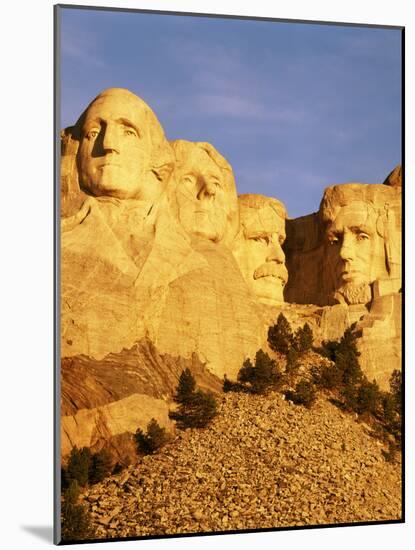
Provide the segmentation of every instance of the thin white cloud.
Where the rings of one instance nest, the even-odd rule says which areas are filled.
[[[205,114],[222,116],[246,120],[261,122],[295,122],[300,121],[305,114],[296,110],[274,106],[272,110],[260,97],[251,97],[234,94],[208,93],[196,94],[194,100],[196,109]]]
[[[240,50],[233,48],[228,48],[218,45],[208,48],[204,48],[201,42],[183,39],[170,44],[168,50],[175,63],[181,64],[190,72],[191,88],[192,92],[186,104],[187,113],[193,109],[201,113],[261,123],[265,122],[284,123],[303,123],[311,116],[302,105],[296,105],[291,98],[284,97],[283,87],[278,87],[272,75],[264,74],[254,65],[245,62]]]
[[[66,56],[84,64],[89,65],[95,68],[106,68],[107,66],[103,58],[99,55],[98,51],[100,42],[98,33],[94,33],[93,31],[84,29],[82,27],[76,26],[63,19],[61,38],[61,57]]]
[[[91,65],[95,67],[103,68],[107,67],[106,66],[105,62],[96,55],[93,54],[86,49],[80,45],[72,42],[66,42],[62,43],[61,54],[62,55],[70,57],[87,65]]]

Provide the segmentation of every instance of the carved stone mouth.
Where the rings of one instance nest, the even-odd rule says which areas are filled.
[[[270,278],[278,280],[281,282],[281,286],[285,286],[287,282],[287,280],[281,275],[270,273],[267,274],[265,273],[258,276],[254,276],[254,280],[257,280],[270,279]]]
[[[254,271],[253,278],[256,280],[263,279],[263,278],[267,279],[271,277],[275,279],[279,279],[283,287],[287,282],[287,274],[283,272],[285,271],[283,266],[271,263],[260,266]]]

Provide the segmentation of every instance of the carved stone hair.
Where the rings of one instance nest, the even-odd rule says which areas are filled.
[[[319,209],[319,216],[324,230],[330,222],[334,221],[339,213],[340,209],[354,202],[361,202],[365,203],[368,211],[373,213],[375,221],[375,226],[377,234],[384,239],[385,258],[388,271],[390,274],[392,265],[399,263],[391,241],[396,230],[397,218],[400,219],[400,213],[397,212],[397,205],[400,205],[401,195],[401,189],[381,184],[371,184],[350,183],[337,185],[326,188]]]
[[[396,202],[397,190],[391,187],[380,184],[371,184],[349,183],[345,184],[336,185],[326,188],[319,209],[320,218],[324,226],[334,221],[338,214],[340,209],[348,205],[353,202],[362,202],[376,215],[376,229],[379,235],[384,237],[388,220],[389,208]]]
[[[239,206],[255,209],[260,209],[266,207],[270,207],[275,211],[277,215],[284,219],[288,218],[287,217],[287,212],[284,204],[280,201],[272,197],[268,197],[260,194],[242,194],[238,196]]]
[[[206,142],[192,142],[178,139],[170,142],[175,154],[176,163],[179,168],[187,163],[191,157],[192,153],[198,150],[203,150],[222,172],[224,186],[227,191],[236,192],[236,186],[231,165],[228,162],[215,148],[214,146]]]

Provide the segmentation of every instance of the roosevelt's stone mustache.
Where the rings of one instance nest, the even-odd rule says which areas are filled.
[[[288,273],[286,268],[283,264],[279,264],[275,262],[268,262],[263,264],[258,268],[254,272],[253,278],[256,280],[265,277],[271,276],[276,278],[280,278],[285,284],[288,279]]]

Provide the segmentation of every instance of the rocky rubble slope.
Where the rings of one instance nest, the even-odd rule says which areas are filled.
[[[290,404],[278,393],[266,397],[232,393],[222,396],[219,414],[211,426],[203,430],[189,430],[178,433],[175,440],[155,455],[140,458],[138,463],[86,490],[80,498],[89,510],[99,538],[139,536],[312,525],[394,520],[401,519],[401,464],[386,462],[383,456],[381,443],[369,435],[369,427],[356,421],[354,416],[342,412],[321,396],[311,410]]]

